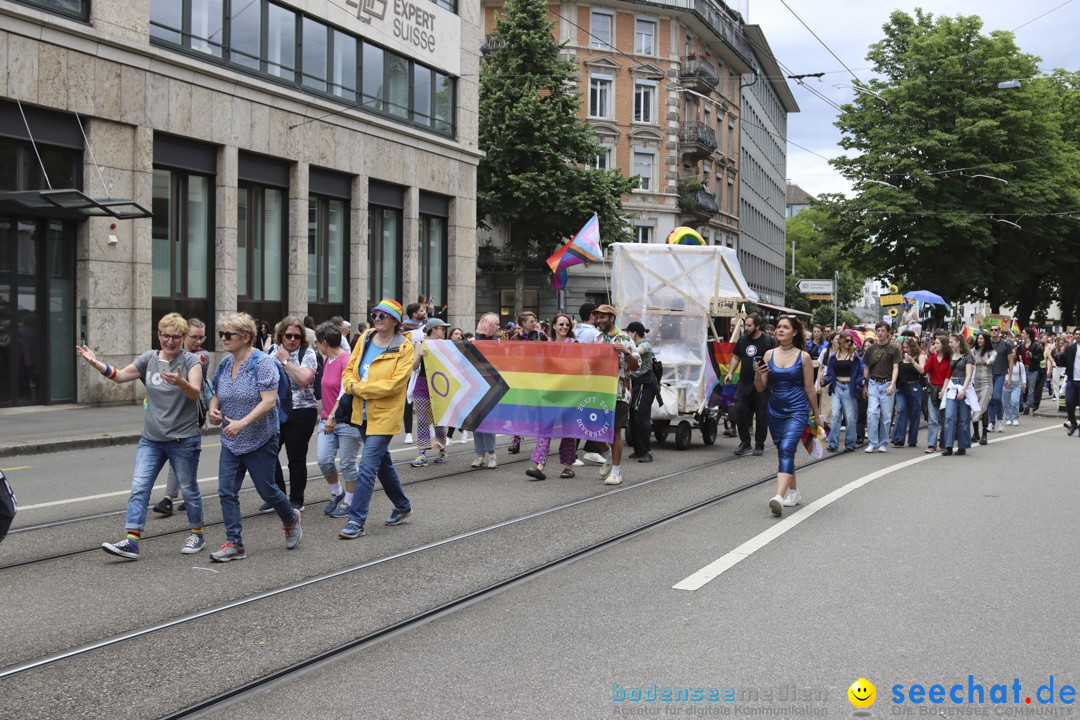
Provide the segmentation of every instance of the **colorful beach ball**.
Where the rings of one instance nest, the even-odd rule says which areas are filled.
[[[680,245],[689,245],[706,246],[705,240],[698,232],[691,228],[683,226],[675,228],[668,236],[666,240],[667,244]]]

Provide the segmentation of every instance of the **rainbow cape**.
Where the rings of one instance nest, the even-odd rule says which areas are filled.
[[[572,239],[547,259],[546,263],[554,274],[553,281],[553,287],[557,290],[563,289],[566,285],[568,277],[567,269],[571,266],[584,263],[588,261],[598,261],[602,259],[603,253],[600,244],[598,218],[595,213],[592,217]]]
[[[705,370],[705,397],[710,400],[717,385],[722,388],[717,407],[730,407],[734,405],[737,386],[740,376],[739,372],[734,373],[730,384],[722,384],[734,360],[735,343],[725,342],[707,342],[706,355],[708,359]]]
[[[604,442],[613,441],[618,368],[617,352],[611,347],[601,344],[478,341],[471,343],[448,341],[428,341],[423,344],[428,352],[425,363],[435,425],[461,428],[474,431],[540,438],[579,438]]]

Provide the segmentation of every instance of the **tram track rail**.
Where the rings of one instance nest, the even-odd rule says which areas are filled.
[[[724,465],[740,458],[725,457],[687,467],[652,478],[463,532],[414,547],[242,597],[0,669],[0,681],[66,660],[172,628],[248,606],[258,602],[489,533],[675,478]],[[394,634],[418,627],[442,615],[456,611],[551,570],[564,566],[648,531],[724,501],[775,479],[775,473],[771,473],[599,541],[409,617],[255,679],[165,716],[169,718],[191,717],[215,709],[276,682],[294,676],[320,663],[327,662],[353,650],[369,645]],[[798,466],[802,469],[839,457],[833,456]]]

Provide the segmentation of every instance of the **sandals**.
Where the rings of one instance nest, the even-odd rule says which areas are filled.
[[[541,481],[546,480],[546,475],[538,468],[531,468],[526,471],[526,475],[532,479]]]
[[[560,478],[565,479],[574,478],[575,474],[574,470],[570,468],[566,468],[560,473]]]

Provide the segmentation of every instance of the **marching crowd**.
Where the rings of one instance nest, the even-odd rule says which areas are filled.
[[[504,330],[496,313],[482,315],[473,333],[452,327],[422,300],[404,307],[394,299],[382,300],[354,335],[348,322],[337,317],[316,326],[312,318],[285,317],[273,327],[242,312],[221,318],[217,330],[223,357],[212,371],[203,321],[170,313],[158,321],[159,350],[148,350],[120,369],[99,361],[89,346],[77,346],[78,355],[107,379],[117,383],[141,380],[146,388],[145,423],[137,449],[123,540],[101,545],[111,555],[138,560],[153,485],[166,463],[170,468],[164,497],[151,509],[162,516],[185,510],[191,531],[180,552],[194,554],[205,546],[202,496],[196,480],[203,423],[222,427],[217,489],[225,526],[225,542],[209,556],[214,563],[246,558],[238,493],[247,474],[263,502],[259,512],[278,514],[289,550],[301,543],[310,441],[315,436],[317,462],[330,494],[322,512],[345,522],[337,537],[348,540],[364,535],[376,477],[394,507],[384,525],[399,526],[414,512],[388,450],[391,440],[404,429],[410,445],[415,427],[417,452],[411,467],[443,462],[456,431],[462,444],[469,440],[466,430],[435,426],[426,376],[424,340],[601,343],[612,347],[619,361],[614,439],[610,445],[565,438],[537,438],[526,477],[545,481],[551,442],[559,440],[560,478],[573,478],[583,459],[598,464],[605,485],[621,484],[624,432],[638,463],[652,462],[651,407],[660,390],[648,328],[635,321],[620,330],[614,306],[584,304],[577,320],[560,312],[548,324],[526,311]],[[887,452],[887,445],[917,447],[921,420],[928,420],[926,452],[965,455],[975,438],[980,444],[1040,405],[1045,381],[1066,397],[1069,436],[1077,433],[1076,408],[1080,379],[1076,350],[1080,334],[1041,337],[1030,327],[1023,338],[1007,338],[997,326],[968,340],[959,334],[901,335],[895,342],[885,322],[866,333],[815,326],[807,332],[795,317],[784,316],[766,329],[757,314],[746,316],[726,384],[739,372],[734,411],[739,455],[762,455],[768,433],[780,455],[775,495],[768,503],[774,516],[800,503],[794,459],[809,418],[821,428],[829,415],[828,451],[838,452],[842,430],[845,453],[866,441],[865,453]],[[474,431],[474,468],[497,468],[495,435]],[[520,453],[522,438],[514,436],[506,452]],[[279,453],[284,447],[289,474],[287,487]]]

